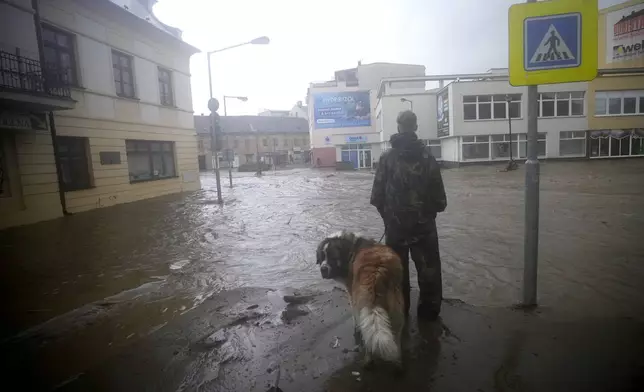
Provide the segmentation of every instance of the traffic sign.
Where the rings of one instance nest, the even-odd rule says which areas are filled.
[[[509,12],[509,68],[510,84],[516,86],[588,81],[596,78],[597,70],[598,30],[597,26],[598,14],[598,0],[554,0],[552,1],[512,5]]]

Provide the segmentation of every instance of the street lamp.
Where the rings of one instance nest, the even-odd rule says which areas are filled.
[[[410,110],[413,111],[413,101],[410,100],[405,98],[401,98],[401,102],[406,102],[410,103]]]
[[[511,110],[510,110],[512,99],[511,95],[507,94],[506,93],[505,97],[507,104],[508,123],[509,129],[509,162],[507,167],[507,171],[515,170],[517,167],[517,163],[513,160],[512,139],[512,131]]]
[[[211,65],[211,54],[221,52],[230,49],[250,44],[253,45],[265,45],[270,43],[270,39],[265,36],[261,36],[250,41],[215,50],[206,53],[207,57],[209,91],[210,102],[213,98],[213,95]],[[219,168],[219,161],[218,157],[215,133],[215,117],[211,111],[211,127],[212,131],[211,138],[211,150],[215,155],[215,166],[213,169],[215,173],[218,198],[218,202],[222,204],[221,188]]]
[[[236,99],[243,102],[247,102],[248,101],[248,97],[240,96],[225,96],[223,97],[224,109],[224,116],[227,116],[227,111],[226,100],[227,98]]]
[[[210,58],[211,54],[216,53],[246,45],[266,45],[270,43],[270,39],[265,36],[261,36],[250,41],[238,44],[207,52],[208,72],[209,80],[209,84],[210,98],[214,97],[213,96],[212,86],[211,63]]]

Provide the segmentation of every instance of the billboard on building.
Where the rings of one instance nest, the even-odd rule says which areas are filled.
[[[371,112],[369,91],[354,91],[350,92],[341,92],[319,93],[314,95],[314,113],[315,129],[321,129],[356,127],[364,127],[371,126]]]
[[[610,63],[626,61],[637,59],[644,61],[644,2],[612,12],[606,14],[606,64]]]
[[[449,136],[449,101],[448,90],[447,87],[444,91],[437,95],[437,137],[445,137]]]

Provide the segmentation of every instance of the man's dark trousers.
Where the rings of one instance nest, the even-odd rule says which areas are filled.
[[[440,255],[435,219],[428,223],[428,230],[422,233],[402,238],[392,233],[393,235],[387,233],[386,244],[392,248],[401,258],[403,265],[403,290],[406,314],[409,314],[410,302],[410,281],[409,258],[410,253],[418,274],[418,283],[420,291],[420,297],[419,302],[424,308],[438,315],[440,312],[442,300],[442,279]]]

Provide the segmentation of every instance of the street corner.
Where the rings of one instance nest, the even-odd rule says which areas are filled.
[[[333,288],[309,290],[247,288],[221,293],[207,300],[198,307],[184,314],[126,348],[122,352],[93,369],[89,369],[65,382],[63,390],[144,390],[152,387],[160,391],[224,388],[233,385],[232,390],[266,391],[268,385],[274,385],[277,369],[284,385],[308,385],[308,381],[323,380],[323,376],[337,368],[334,364],[353,354],[354,347],[345,292]]]

